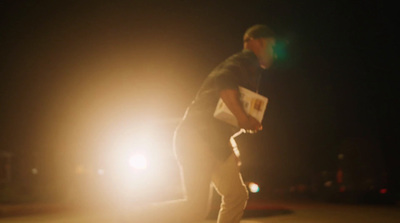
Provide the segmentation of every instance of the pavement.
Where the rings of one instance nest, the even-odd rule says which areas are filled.
[[[0,217],[20,216],[36,214],[52,213],[57,212],[61,212],[72,209],[71,208],[71,207],[72,206],[61,203],[26,203],[22,204],[0,204]]]
[[[337,204],[320,202],[305,200],[279,200],[277,201],[253,201],[249,203],[243,219],[240,223],[341,223],[400,223],[400,205],[369,205]],[[0,223],[63,223],[112,223],[117,222],[110,212],[86,209],[79,210],[63,204],[26,204],[22,205],[0,205]],[[201,223],[216,223],[215,219],[217,210],[213,209],[208,219]],[[141,223],[132,221],[132,223]]]

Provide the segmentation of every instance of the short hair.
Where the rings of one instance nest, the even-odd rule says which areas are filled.
[[[266,38],[275,37],[275,32],[267,26],[265,25],[257,24],[252,26],[246,30],[244,36],[247,36],[254,39],[262,38]],[[246,41],[246,39],[243,40]]]

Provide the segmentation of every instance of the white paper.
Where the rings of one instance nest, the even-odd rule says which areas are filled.
[[[247,89],[242,87],[239,87],[240,96],[240,100],[242,103],[244,111],[249,115],[253,117],[261,123],[268,103],[268,98],[265,97]],[[226,105],[221,98],[220,98],[217,104],[216,109],[214,113],[214,117],[225,122],[234,126],[238,127],[238,123],[236,118],[229,109]]]

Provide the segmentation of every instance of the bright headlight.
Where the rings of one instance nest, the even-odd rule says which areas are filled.
[[[132,155],[129,159],[129,165],[135,169],[138,170],[143,170],[147,168],[147,160],[145,156],[141,154],[134,154],[136,155]]]

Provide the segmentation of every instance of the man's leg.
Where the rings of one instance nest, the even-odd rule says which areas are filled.
[[[209,212],[211,200],[212,193],[211,178],[211,171],[206,167],[192,166],[187,167],[183,167],[183,179],[185,191],[185,201],[182,208],[180,210],[180,217],[178,223],[195,222],[199,222],[205,219]]]
[[[200,222],[205,219],[208,214],[210,206],[212,189],[211,185],[212,171],[216,164],[216,160],[209,151],[208,145],[194,130],[186,129],[176,132],[174,144],[176,150],[175,151],[179,162],[182,181],[185,194],[185,198],[181,200],[170,201],[151,205],[147,210],[140,211],[140,222],[184,223]]]
[[[221,195],[222,199],[221,207],[219,213],[218,219],[218,223],[239,223],[244,211],[248,198],[248,192],[246,186],[243,181],[240,173],[236,158],[233,153],[229,158],[220,165],[214,172],[212,176],[212,181],[215,187],[217,192]]]
[[[210,196],[212,191],[211,182],[211,173],[200,169],[193,170],[190,165],[189,167],[183,168],[181,173],[183,173],[182,179],[184,183],[185,195],[184,199],[162,202],[153,204],[141,210],[140,213],[136,213],[138,218],[133,222],[148,223],[153,223],[157,222],[164,223],[193,223],[202,222],[206,217],[209,211],[210,201],[211,201]]]
[[[210,207],[212,191],[211,181],[213,169],[217,162],[210,152],[209,146],[197,132],[190,129],[182,129],[176,132],[175,139],[175,146],[177,158],[181,167],[181,174],[185,196],[185,202],[180,210],[181,212],[179,220],[179,223],[193,222],[197,222],[205,219],[208,214]]]
[[[153,223],[157,222],[164,223],[193,223],[201,222],[208,216],[210,205],[212,192],[211,179],[211,170],[206,161],[202,163],[188,163],[184,162],[180,164],[181,174],[184,190],[184,199],[175,200],[163,202],[154,203],[146,207],[143,207],[136,210],[132,210],[130,220],[126,222],[139,223]]]

